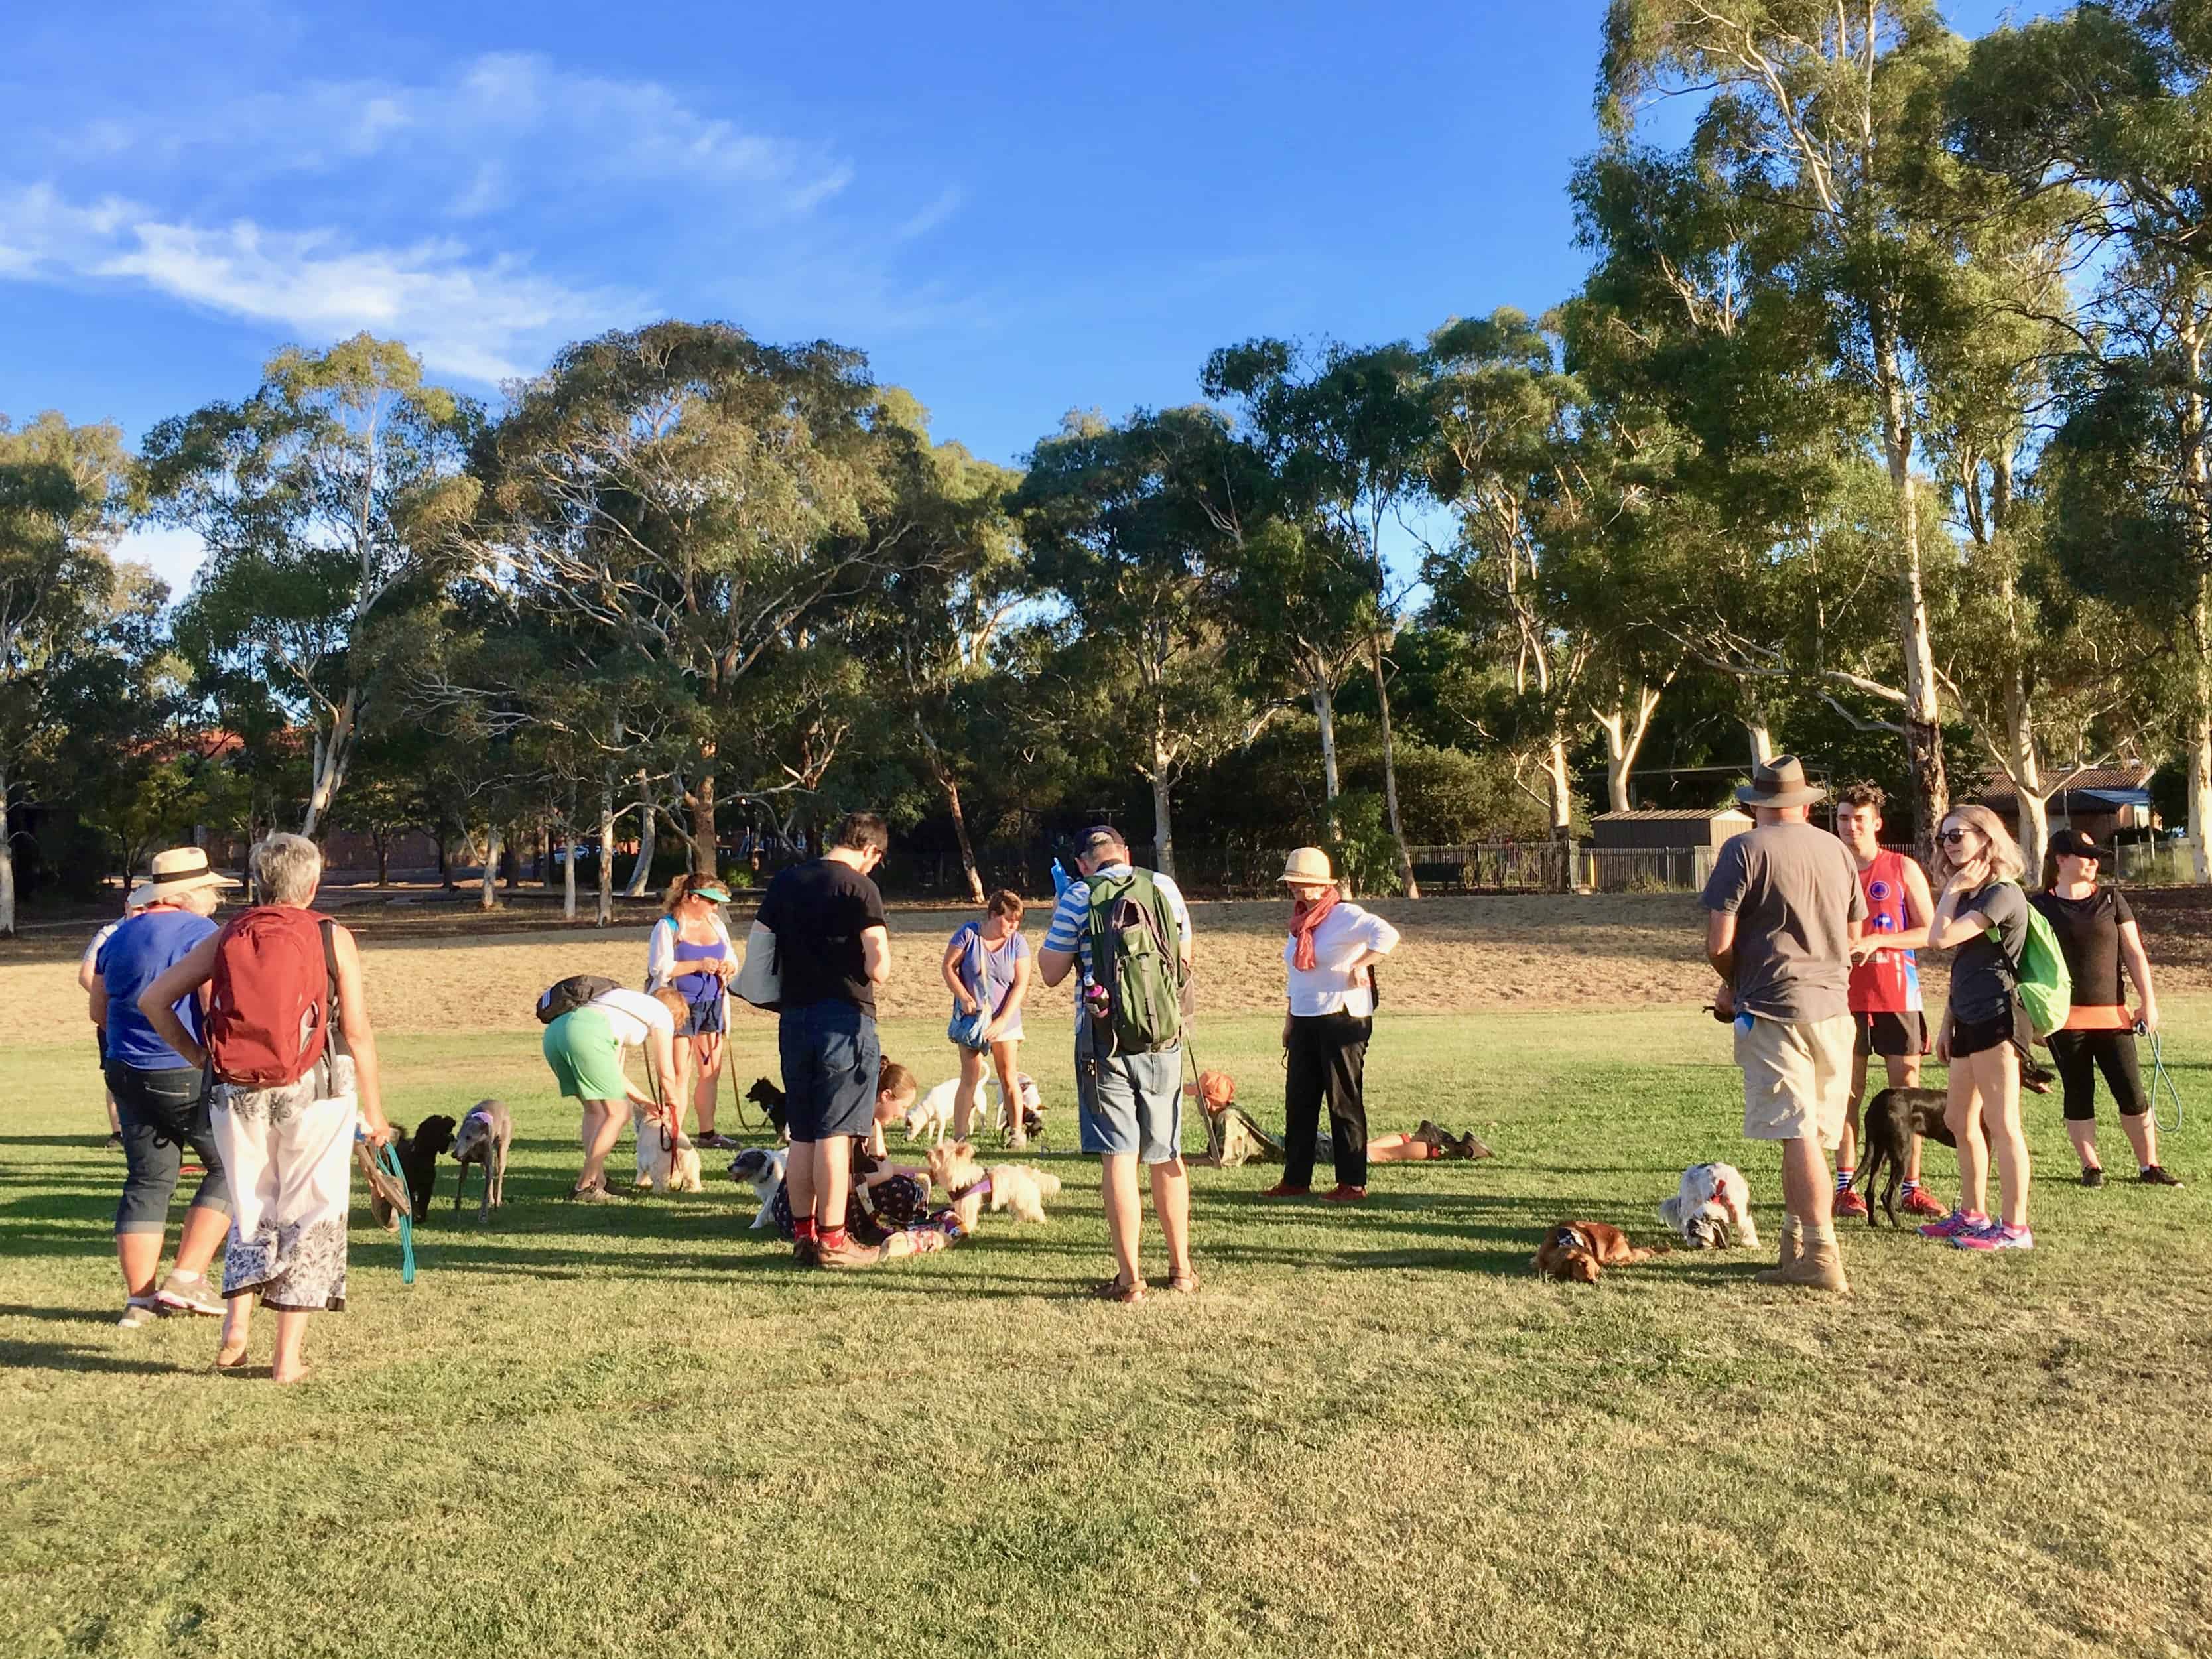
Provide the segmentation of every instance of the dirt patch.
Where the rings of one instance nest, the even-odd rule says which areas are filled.
[[[1372,907],[1403,930],[1406,943],[1383,974],[1386,1007],[1446,1012],[1679,1004],[1706,998],[1711,981],[1703,959],[1703,913],[1688,896],[1523,896],[1376,902]],[[359,907],[344,915],[363,941],[372,1003],[380,1026],[397,1031],[447,1032],[533,1028],[533,1000],[544,985],[569,973],[592,972],[634,984],[642,978],[647,928],[641,921],[610,930],[561,927],[533,915],[518,930],[507,915],[471,919],[447,910],[410,921],[404,907]],[[1193,906],[1201,1008],[1216,1012],[1269,1012],[1283,1006],[1283,907],[1269,902],[1202,902]],[[0,962],[0,1043],[69,1041],[84,1035],[85,1007],[72,975],[82,939],[51,939]],[[2179,993],[2212,989],[2212,890],[2166,889],[2134,898],[2162,988]],[[882,1000],[886,1017],[939,1016],[949,1001],[935,972],[941,949],[962,911],[934,907],[893,910],[894,980]],[[1941,1008],[1946,978],[1939,967],[1926,976],[1929,1006]],[[1040,1012],[1063,1007],[1065,992],[1039,992]],[[1042,939],[1041,912],[1032,911],[1031,945]]]

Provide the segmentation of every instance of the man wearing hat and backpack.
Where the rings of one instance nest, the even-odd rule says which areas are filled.
[[[205,1267],[228,1232],[233,1208],[224,1164],[212,1135],[204,1075],[197,1063],[173,1047],[140,1010],[139,997],[170,968],[218,931],[211,918],[221,892],[240,884],[211,869],[204,848],[186,847],[161,852],[131,894],[131,913],[100,946],[87,981],[91,1017],[101,1031],[106,1081],[116,1105],[127,1171],[115,1224],[116,1247],[127,1293],[121,1324],[136,1327],[164,1314],[221,1315],[224,1305],[204,1278]],[[205,1170],[187,1212],[173,1270],[156,1285],[168,1212],[188,1146]],[[197,1040],[204,1017],[198,997],[187,994],[171,1011],[184,1031]]]
[[[1139,1303],[1146,1292],[1139,1262],[1141,1212],[1135,1173],[1139,1161],[1148,1166],[1154,1205],[1170,1258],[1169,1289],[1191,1294],[1199,1288],[1188,1252],[1188,1181],[1180,1152],[1184,1005],[1193,957],[1188,907],[1170,877],[1133,867],[1123,836],[1108,825],[1085,831],[1075,852],[1081,877],[1060,891],[1036,969],[1046,986],[1059,986],[1079,965],[1075,1054],[1082,1148],[1102,1158],[1102,1192],[1116,1275],[1097,1287],[1097,1295],[1120,1304]]]
[[[1778,1267],[1758,1275],[1759,1282],[1849,1292],[1834,1231],[1827,1154],[1839,1141],[1850,1089],[1856,1028],[1849,1006],[1850,954],[1868,911],[1854,861],[1841,841],[1809,823],[1808,810],[1826,791],[1808,783],[1801,761],[1785,755],[1754,768],[1753,782],[1736,791],[1737,800],[1753,810],[1758,826],[1725,843],[1701,897],[1708,919],[1707,957],[1723,983],[1713,1003],[1717,1015],[1733,1020],[1735,1060],[1744,1073],[1745,1136],[1781,1144],[1785,1217]]]

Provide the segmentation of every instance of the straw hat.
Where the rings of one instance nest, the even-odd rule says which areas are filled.
[[[1754,765],[1752,782],[1735,790],[1735,799],[1740,804],[1754,806],[1783,807],[1814,803],[1826,798],[1826,788],[1808,783],[1802,762],[1796,756],[1776,756],[1771,762]]]
[[[1285,872],[1279,880],[1283,884],[1334,886],[1338,884],[1327,854],[1318,848],[1306,847],[1294,849],[1288,854]]]
[[[186,847],[166,850],[155,854],[151,861],[149,877],[134,886],[129,901],[134,906],[162,901],[186,892],[204,889],[228,890],[241,886],[238,880],[211,870],[204,848]]]

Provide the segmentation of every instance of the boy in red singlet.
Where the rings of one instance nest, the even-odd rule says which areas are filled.
[[[1918,1086],[1921,1057],[1927,1050],[1927,1030],[1915,950],[1926,945],[1934,908],[1926,876],[1914,859],[1880,847],[1885,793],[1871,783],[1858,783],[1838,792],[1834,831],[1853,856],[1869,912],[1861,940],[1852,951],[1848,1001],[1857,1028],[1850,1097],[1835,1170],[1837,1218],[1865,1216],[1867,1200],[1850,1189],[1855,1176],[1859,1112],[1871,1055],[1882,1056],[1890,1087]],[[1906,1161],[1901,1199],[1907,1213],[1941,1217],[1946,1207],[1926,1194],[1920,1185],[1921,1140],[1915,1136]]]

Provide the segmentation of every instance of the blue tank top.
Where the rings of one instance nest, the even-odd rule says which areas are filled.
[[[672,981],[672,987],[689,1001],[696,1004],[715,1000],[721,994],[722,983],[719,975],[712,972],[678,972]],[[677,963],[719,962],[727,955],[726,947],[719,940],[698,945],[684,939],[678,933],[674,941],[674,957]]]

